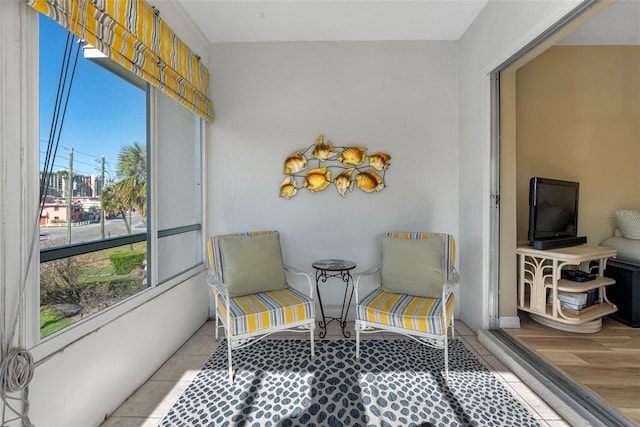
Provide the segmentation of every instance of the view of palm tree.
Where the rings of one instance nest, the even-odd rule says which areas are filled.
[[[146,222],[146,148],[137,142],[130,145],[126,145],[122,147],[118,155],[117,173],[118,181],[113,185],[104,188],[100,196],[101,207],[107,217],[118,216],[122,218],[127,229],[128,234],[131,234],[131,213],[134,209],[143,221]],[[127,219],[127,211],[130,215]]]
[[[116,196],[129,210],[136,209],[139,215],[146,221],[146,151],[145,147],[136,142],[131,145],[124,145],[118,155],[117,175],[118,181],[114,187],[114,192]]]
[[[131,227],[126,215],[126,211],[128,210],[128,206],[117,196],[114,185],[106,188],[102,191],[100,199],[102,208],[106,217],[109,218],[117,216],[121,217],[127,230],[127,234],[131,234]]]

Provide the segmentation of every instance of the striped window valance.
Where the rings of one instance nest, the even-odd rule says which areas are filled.
[[[28,5],[58,22],[74,34],[129,70],[160,89],[209,122],[213,120],[213,104],[206,96],[209,78],[208,69],[201,63],[200,58],[188,48],[159,16],[156,10],[142,0],[26,0]]]

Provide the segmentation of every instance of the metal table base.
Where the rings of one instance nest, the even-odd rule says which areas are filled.
[[[348,339],[351,336],[349,332],[345,331],[347,315],[352,300],[354,289],[353,277],[350,272],[357,266],[354,262],[346,260],[334,259],[315,261],[312,265],[316,270],[316,288],[322,316],[322,319],[319,323],[320,330],[319,338],[325,338],[327,331],[327,325],[333,321],[338,321],[341,327],[343,336]],[[345,287],[340,317],[326,317],[324,311],[319,284],[321,280],[324,284],[329,278],[339,278],[345,283]]]

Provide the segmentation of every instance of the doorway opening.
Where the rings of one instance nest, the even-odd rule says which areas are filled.
[[[527,110],[536,120],[527,124],[522,115],[527,104],[523,103],[523,80],[531,81],[532,70],[539,71],[549,59],[561,59],[566,62],[570,55],[577,55],[580,59],[581,70],[594,68],[586,65],[581,48],[567,46],[560,42],[597,15],[610,15],[614,8],[630,2],[617,3],[589,1],[582,3],[566,16],[498,67],[491,72],[492,120],[492,147],[491,194],[495,201],[491,214],[491,283],[489,291],[491,306],[491,330],[487,333],[500,349],[515,365],[508,365],[517,375],[531,378],[531,387],[542,395],[554,395],[555,407],[566,419],[583,419],[595,425],[626,425],[629,415],[601,395],[592,393],[567,366],[555,363],[549,352],[537,351],[535,342],[558,342],[567,341],[566,337],[544,336],[543,326],[531,321],[526,313],[518,310],[517,286],[518,266],[516,251],[518,244],[526,243],[528,207],[528,179],[540,170],[554,178],[568,179],[579,173],[561,165],[562,156],[576,158],[582,162],[593,161],[594,155],[601,163],[603,158],[594,148],[597,135],[585,116],[580,117],[571,129],[573,145],[569,144],[558,151],[558,147],[550,148],[554,136],[563,133],[561,129],[550,129],[540,115]],[[605,207],[596,212],[596,202],[589,206],[588,199],[598,199],[593,183],[594,175],[586,177],[580,176],[588,196],[581,203],[586,205],[581,211],[582,221],[590,238],[588,243],[597,245],[602,239],[607,227],[613,227],[613,218],[603,218],[610,209]],[[545,138],[539,136],[532,142],[526,140],[522,130],[532,126],[549,132]],[[551,162],[545,168],[534,162],[536,155],[543,157],[555,153],[557,163]],[[583,95],[572,99],[581,108],[588,108]],[[533,328],[528,340],[508,331],[528,331]],[[556,91],[560,78],[549,81],[553,86],[550,92]],[[640,335],[636,333],[631,341],[637,343]],[[553,351],[558,362],[558,347]],[[602,84],[595,84],[595,88],[602,89]],[[543,92],[538,85],[537,93]]]

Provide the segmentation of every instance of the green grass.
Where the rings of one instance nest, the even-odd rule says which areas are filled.
[[[65,318],[63,314],[56,310],[49,309],[45,309],[40,311],[40,337],[42,338],[52,334],[70,325],[70,322]]]
[[[116,276],[113,270],[113,268],[110,263],[109,265],[102,268],[88,268],[82,272],[78,278],[79,282],[88,284],[96,282],[107,281]]]
[[[116,298],[123,299],[129,297],[141,290],[143,278],[138,276],[133,277],[117,275],[114,272],[113,267],[109,259],[109,255],[116,252],[141,251],[146,251],[146,242],[140,242],[133,245],[127,245],[123,247],[113,248],[97,252],[90,261],[88,259],[86,266],[80,273],[77,279],[80,284],[87,285],[88,288],[97,287],[108,287],[111,295]],[[46,308],[40,311],[40,337],[42,338],[50,335],[70,325],[72,322],[65,318],[63,314],[56,310]]]
[[[132,250],[130,245],[99,251],[98,254],[98,258],[81,273],[78,279],[81,283],[91,284],[92,283],[110,281],[119,276],[115,274],[112,263],[109,260],[110,255],[117,252],[127,252]],[[146,252],[146,242],[139,242],[133,245],[133,251],[142,251]]]
[[[142,285],[143,277],[128,277],[122,278],[110,281],[110,290],[116,295],[124,299],[136,293],[141,289]]]

